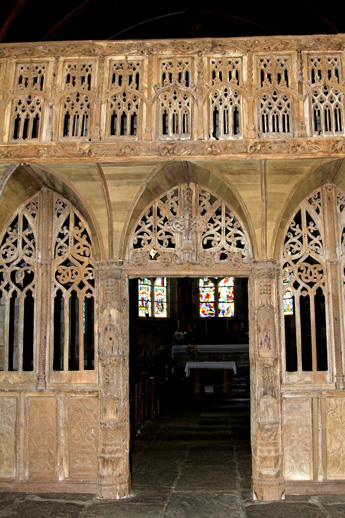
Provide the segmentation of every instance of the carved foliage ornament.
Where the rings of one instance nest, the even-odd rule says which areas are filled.
[[[131,236],[128,251],[128,262],[137,265],[156,266],[158,260],[163,266],[181,265],[185,263],[200,263],[204,265],[210,265],[215,264],[229,268],[229,265],[240,267],[247,265],[251,254],[249,242],[237,217],[225,204],[222,200],[216,198],[213,194],[197,184],[182,184],[167,192],[155,200],[143,213]]]

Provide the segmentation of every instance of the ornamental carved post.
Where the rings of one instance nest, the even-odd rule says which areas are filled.
[[[278,295],[278,280],[280,271],[276,263],[272,261],[254,263],[253,274],[250,281],[250,317],[253,323],[250,340],[251,368],[251,418],[253,486],[253,496],[259,500],[278,500],[282,498],[284,493],[284,483],[282,473],[281,416],[280,365],[280,354],[278,324],[278,310],[279,306]]]
[[[126,278],[123,274],[120,262],[110,262],[98,263],[97,267],[99,298],[99,360],[100,412],[100,430],[98,486],[98,494],[99,498],[114,499],[128,496],[130,489],[129,444],[130,431],[129,426],[129,368],[128,353],[129,349],[128,328],[128,286]]]

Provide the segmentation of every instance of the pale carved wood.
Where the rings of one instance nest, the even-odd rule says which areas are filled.
[[[279,269],[276,263],[269,261],[264,262],[254,262],[252,275],[250,279],[250,288],[249,295],[258,303],[250,305],[249,317],[253,322],[250,338],[250,357],[251,365],[255,365],[255,371],[251,373],[251,421],[253,468],[253,493],[255,497],[261,500],[280,499],[284,492],[282,460],[281,414],[280,374],[280,352],[277,345],[278,333],[276,299],[279,275]]]
[[[129,453],[129,372],[128,355],[129,343],[128,328],[129,324],[128,307],[128,290],[126,278],[122,271],[122,263],[112,262],[98,264],[97,274],[100,297],[99,306],[99,324],[101,336],[99,347],[99,391],[100,403],[99,448],[98,463],[99,467],[98,482],[98,496],[102,498],[118,498],[128,496],[130,488]]]
[[[67,402],[68,449],[69,465],[69,477],[75,479],[96,479],[98,470],[98,464],[97,460],[98,450],[98,430],[99,416],[98,405],[99,403],[97,398],[81,398],[70,398]]]
[[[308,397],[292,397],[290,398],[283,398],[282,403],[282,418],[283,440],[283,471],[285,480],[313,480],[313,429],[312,400]]]
[[[2,417],[0,424],[0,456],[1,460],[0,469],[0,478],[13,479],[17,476],[17,468],[16,463],[17,457],[16,453],[17,445],[17,421],[16,417],[17,413],[17,398],[13,397],[0,397],[0,413]]]
[[[57,479],[57,400],[54,398],[49,398],[45,397],[41,398],[27,397],[26,444],[27,444],[26,457],[27,461],[26,466],[26,477],[34,480]]]
[[[250,337],[252,404],[253,494],[263,500],[282,498],[284,490],[302,482],[313,484],[344,479],[342,434],[344,409],[341,394],[344,384],[344,197],[333,185],[322,185],[321,194],[309,193],[301,208],[314,222],[313,231],[304,227],[306,238],[294,226],[285,230],[290,233],[279,264],[272,261],[254,262],[252,244],[237,213],[208,187],[191,182],[170,190],[145,207],[130,237],[123,261],[84,261],[92,249],[83,228],[64,225],[64,215],[75,210],[58,196],[60,209],[52,205],[53,193],[45,190],[39,211],[40,223],[36,230],[33,215],[29,224],[39,238],[30,242],[40,247],[46,222],[52,222],[48,240],[52,250],[46,249],[37,267],[19,246],[19,257],[34,271],[38,319],[33,371],[2,371],[0,377],[5,390],[16,388],[16,396],[1,396],[0,405],[8,415],[1,424],[6,450],[1,467],[3,477],[27,482],[26,488],[57,489],[59,479],[77,491],[90,489],[103,498],[117,498],[129,495],[128,297],[126,275],[170,273],[188,275],[209,272],[250,276]],[[269,158],[285,163],[292,158],[326,159],[345,156],[343,113],[344,83],[343,79],[344,35],[203,40],[18,44],[0,45],[0,162],[75,162],[87,172],[89,161],[142,164],[166,161],[202,160],[211,162],[254,159],[261,160],[261,211],[254,223],[261,231],[262,259],[268,257],[269,191],[264,159]],[[302,285],[312,276],[316,285],[328,293],[328,371],[285,373],[282,316],[282,272],[286,264]],[[93,371],[84,370],[81,349],[79,371],[68,371],[65,340],[63,371],[52,371],[52,304],[43,304],[61,289],[67,295],[77,269],[95,299],[96,330],[101,340]],[[50,258],[56,239],[65,251]],[[311,249],[315,262],[312,268],[303,263]],[[158,250],[159,262],[149,258],[152,245]],[[320,127],[317,109],[327,124]],[[74,254],[73,248],[80,245],[85,252]],[[163,126],[163,110],[167,110],[166,130]],[[9,276],[10,267],[5,260],[2,267]],[[109,231],[113,232],[113,222],[109,216]],[[63,262],[68,255],[74,266]],[[335,397],[328,395],[329,390],[336,390]],[[89,481],[80,486],[80,477]],[[0,360],[8,353],[3,349]]]
[[[61,143],[66,156],[145,156],[180,155],[189,156],[227,154],[234,155],[255,153],[263,156],[275,153],[303,154],[317,150],[326,154],[345,154],[341,138],[344,134],[344,86],[342,67],[343,34],[332,37],[290,37],[234,39],[142,42],[55,43],[46,43],[44,49],[36,44],[1,45],[0,55],[11,72],[4,77],[7,85],[0,93],[4,103],[3,116],[9,131],[4,135],[1,156],[6,159],[60,156]],[[318,136],[326,137],[319,142]]]
[[[344,441],[345,411],[345,397],[325,397],[325,437],[324,441],[326,452],[326,461],[327,479],[334,480],[344,479],[345,475],[345,452]]]

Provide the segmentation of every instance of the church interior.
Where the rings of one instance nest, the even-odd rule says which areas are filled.
[[[159,417],[197,410],[204,416],[217,412],[246,430],[245,474],[253,501],[276,501],[288,495],[344,494],[345,352],[345,26],[337,11],[321,2],[293,1],[278,17],[275,2],[254,5],[250,13],[245,5],[211,7],[208,2],[175,2],[174,6],[135,5],[101,0],[63,0],[47,12],[39,0],[6,0],[0,5],[0,412],[0,491],[91,494],[108,501],[129,497],[135,469],[132,460],[142,430],[165,436],[157,424]]]

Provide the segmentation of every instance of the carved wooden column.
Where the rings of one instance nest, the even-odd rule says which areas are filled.
[[[129,448],[129,373],[128,306],[128,285],[119,262],[110,262],[98,263],[97,268],[99,299],[99,346],[100,430],[98,488],[98,497],[113,499],[128,496],[130,489]]]
[[[280,270],[274,261],[263,261],[254,264],[253,274],[250,280],[250,318],[253,323],[251,330],[250,343],[251,367],[251,425],[253,465],[253,496],[259,500],[277,500],[282,498],[284,493],[284,483],[282,473],[281,420],[280,363],[280,350],[278,336],[278,282]]]
[[[325,232],[327,236],[327,243],[328,277],[329,308],[330,316],[329,330],[332,335],[332,341],[334,344],[335,368],[335,374],[336,388],[340,390],[345,390],[344,361],[343,339],[342,334],[343,324],[341,314],[341,299],[342,289],[339,265],[338,251],[341,247],[341,245],[335,223],[337,220],[337,197],[335,185],[328,184],[324,186],[323,209],[323,213],[325,225]]]

